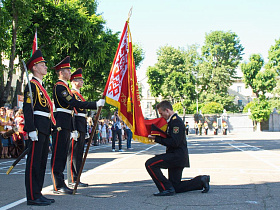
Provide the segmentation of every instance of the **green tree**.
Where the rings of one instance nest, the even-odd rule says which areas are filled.
[[[275,45],[271,46],[268,52],[268,60],[269,58],[268,65],[269,65],[275,69],[278,75],[280,75],[280,39],[276,40],[275,41]]]
[[[234,77],[236,73],[236,68],[240,62],[242,58],[242,52],[244,49],[242,45],[241,46],[240,41],[238,37],[235,33],[228,31],[230,32],[218,31],[214,31],[206,35],[205,40],[205,44],[202,48],[202,54],[205,58],[213,67],[213,68],[220,67],[224,66],[232,77]]]
[[[8,51],[8,47],[10,46],[11,36],[9,28],[10,24],[11,26],[12,19],[7,10],[5,6],[4,8],[3,1],[0,1],[0,46],[0,105],[1,107],[4,103],[3,97],[5,85],[4,82],[4,71],[7,71],[7,67],[2,63],[3,59],[7,57]]]
[[[149,66],[146,72],[147,78],[148,76],[148,81],[147,81],[150,86],[151,95],[154,97],[156,97],[162,94],[162,90],[161,88],[164,82],[164,77],[162,73],[161,73],[157,67],[153,66]]]
[[[26,62],[29,58],[36,25],[38,30],[38,47],[42,50],[44,57],[48,62],[48,74],[45,78],[48,92],[52,95],[52,89],[53,85],[57,79],[55,72],[51,68],[69,54],[71,58],[71,65],[74,70],[79,67],[83,68],[83,72],[86,84],[82,91],[86,99],[91,100],[95,100],[100,97],[105,85],[117,47],[119,40],[118,33],[114,33],[109,29],[104,29],[105,22],[101,15],[96,14],[97,6],[97,2],[94,0],[87,1],[83,0],[59,1],[47,1],[33,0],[27,1],[5,0],[0,12],[3,14],[4,10],[8,12],[10,19],[5,19],[9,30],[5,30],[1,28],[0,32],[10,38],[9,44],[16,40],[16,48],[15,55],[19,56],[20,61],[23,58]],[[12,39],[12,21],[13,19],[11,15],[14,2],[23,4],[16,7],[17,11],[24,10],[18,13],[23,17],[18,22],[18,27],[16,39]],[[1,43],[1,54],[9,55],[12,53],[3,48],[4,43]],[[136,53],[138,56],[136,66],[141,62],[140,52],[142,51],[136,47]],[[4,20],[3,15],[0,20]],[[0,91],[1,95],[5,91]],[[0,103],[5,103],[6,99]],[[0,98],[3,99],[2,95]]]
[[[275,69],[267,69],[264,71],[259,72],[256,76],[256,79],[254,80],[254,84],[256,92],[260,94],[264,95],[268,92],[271,92],[276,86],[276,72],[273,70]]]
[[[261,122],[269,119],[269,117],[271,113],[271,106],[267,99],[265,101],[262,97],[264,96],[262,96],[261,99],[254,99],[251,106],[251,113],[250,118],[255,121],[260,123]]]
[[[251,112],[251,107],[253,106],[253,102],[252,101],[248,103],[247,103],[244,108],[243,111],[243,113],[248,113],[249,109],[250,109]]]
[[[242,58],[242,52],[244,49],[240,42],[239,38],[235,33],[231,32],[218,31],[213,31],[205,36],[205,43],[201,50],[202,51],[203,61],[199,63],[198,79],[200,95],[200,101],[211,101],[218,102],[222,101],[223,106],[228,110],[234,108],[232,111],[235,110],[233,103],[232,97],[228,93],[228,88],[232,83],[233,79],[236,78],[236,68],[240,62]],[[225,100],[227,103],[230,99],[232,101],[228,104],[225,104]]]
[[[196,97],[195,86],[195,79],[193,73],[195,70],[195,65],[196,59],[194,57],[198,55],[194,53],[196,48],[190,48],[186,51],[180,48],[176,49],[170,46],[165,46],[160,48],[157,53],[158,55],[158,62],[153,67],[149,67],[147,71],[148,80],[148,84],[150,85],[152,95],[157,96],[161,95],[165,98],[169,99],[174,102],[180,102],[184,111],[184,115],[188,106],[194,101]],[[193,63],[188,62],[188,65],[186,61],[187,59]]]
[[[271,110],[272,112],[275,107],[278,111],[279,113],[280,107],[280,99],[278,98],[272,98],[270,99],[269,100],[269,101],[271,105]]]
[[[222,104],[215,102],[211,102],[204,104],[204,105],[201,109],[202,113],[205,114],[215,114],[222,113],[224,109]]]
[[[137,69],[140,67],[141,63],[144,59],[145,55],[144,57],[144,53],[143,49],[140,44],[133,44],[133,53],[136,70]]]
[[[265,93],[270,92],[275,88],[276,84],[276,72],[272,69],[267,69],[263,71],[261,71],[262,66],[263,68],[264,62],[260,54],[254,54],[249,57],[250,62],[241,64],[241,69],[243,73],[243,79],[245,83],[246,87],[250,86],[255,94],[256,94],[257,98],[259,98],[261,93],[261,95],[265,95]]]
[[[20,1],[22,0],[2,0],[1,3],[1,12],[4,16],[0,18],[2,19],[4,28],[1,31],[1,35],[3,34],[5,38],[9,38],[9,41],[5,40],[2,45],[1,49],[1,53],[2,53],[7,57],[9,57],[9,63],[8,67],[3,67],[1,62],[1,69],[7,69],[7,81],[5,85],[4,82],[1,78],[3,82],[0,88],[0,106],[3,106],[6,101],[11,93],[11,85],[13,77],[14,69],[15,69],[14,62],[17,55],[16,53],[17,37],[20,29],[25,29],[30,23],[30,18],[32,13],[32,9],[30,8],[31,2],[30,0]],[[10,49],[4,47],[8,42],[10,45]],[[2,61],[2,56],[1,59]]]
[[[173,105],[173,110],[179,114],[183,114],[183,108],[181,103],[179,102],[174,104]]]

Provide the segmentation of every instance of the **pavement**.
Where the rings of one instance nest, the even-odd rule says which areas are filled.
[[[122,152],[112,152],[110,144],[92,147],[87,159],[83,173],[81,177],[81,181],[90,185],[86,188],[78,188],[76,195],[54,195],[52,190],[49,167],[47,170],[43,194],[47,197],[55,199],[55,203],[45,207],[31,206],[26,206],[24,186],[24,170],[16,168],[13,175],[9,176],[0,171],[1,184],[0,209],[94,209],[125,209],[158,210],[165,209],[169,210],[182,209],[219,209],[255,209],[280,209],[280,139],[280,132],[253,132],[251,133],[231,133],[227,136],[221,135],[216,136],[212,135],[202,136],[189,135],[188,139],[191,167],[184,169],[183,179],[189,179],[198,175],[210,174],[210,190],[207,194],[196,191],[182,193],[167,197],[156,197],[152,195],[157,189],[147,172],[144,165],[146,160],[156,154],[164,153],[165,147],[158,145],[148,145],[133,141],[132,144],[133,150],[126,150]],[[13,193],[6,193],[13,188]],[[122,146],[125,150],[125,141]],[[163,173],[167,175],[167,170]]]

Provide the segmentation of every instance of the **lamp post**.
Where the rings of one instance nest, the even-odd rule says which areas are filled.
[[[197,83],[196,86],[196,108],[197,108],[196,112],[198,115],[198,96]]]
[[[198,84],[197,80],[198,76],[197,74],[199,74],[197,72],[193,72],[193,73],[195,77],[195,84],[196,98],[196,111],[197,115],[199,110],[198,109],[198,92],[199,94],[198,88]]]

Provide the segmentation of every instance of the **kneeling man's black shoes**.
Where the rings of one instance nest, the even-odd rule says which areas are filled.
[[[207,193],[209,191],[210,187],[209,183],[210,181],[210,176],[208,175],[203,175],[202,177],[201,175],[201,180],[203,188],[202,193]]]
[[[171,188],[161,192],[155,193],[154,192],[154,196],[171,196],[175,195],[175,190],[173,187]]]

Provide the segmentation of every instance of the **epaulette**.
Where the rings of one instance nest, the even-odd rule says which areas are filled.
[[[173,119],[171,120],[174,120],[178,118],[175,116],[171,118]]]

